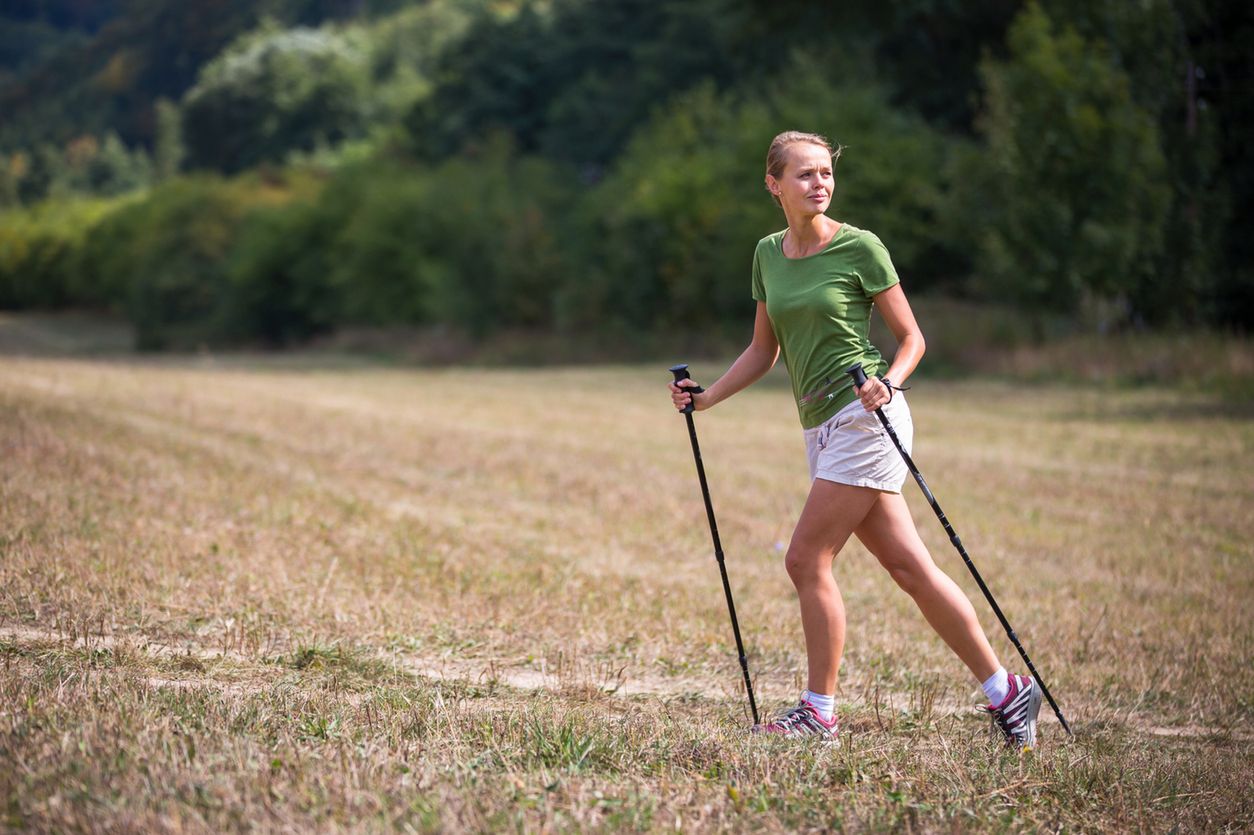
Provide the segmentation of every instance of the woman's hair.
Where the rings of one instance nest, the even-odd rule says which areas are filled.
[[[792,144],[803,143],[816,145],[825,149],[830,153],[834,167],[840,156],[844,146],[834,146],[823,136],[816,134],[797,131],[786,131],[775,136],[770,145],[766,160],[766,174],[776,178],[781,177],[787,162],[786,151]],[[777,205],[781,205],[779,198],[772,193],[772,198]]]

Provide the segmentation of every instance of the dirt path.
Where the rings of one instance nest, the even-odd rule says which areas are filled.
[[[393,650],[367,650],[367,656],[408,674],[427,680],[527,691],[545,691],[561,695],[595,694],[612,698],[679,698],[708,690],[708,681],[691,677],[632,675],[624,668],[570,664],[551,669],[542,661],[458,657],[453,655],[427,656]],[[140,634],[71,633],[61,629],[7,624],[0,625],[0,645],[8,644],[21,651],[36,653],[42,649],[131,652],[159,659],[191,659],[200,663],[185,671],[166,669],[145,678],[152,688],[206,689],[232,696],[244,696],[257,690],[261,683],[289,671],[266,659],[236,651],[211,648],[190,640],[164,641]],[[1129,728],[1149,736],[1206,741],[1220,736],[1241,743],[1254,741],[1254,732],[1235,729],[1220,731],[1198,725],[1164,726],[1144,717],[1125,717]],[[891,712],[908,709],[913,700],[909,693],[880,691],[840,699],[852,705],[874,700]],[[757,681],[754,688],[760,704],[771,705],[789,701],[795,691],[788,683]],[[967,715],[975,706],[940,697],[928,709],[940,715]],[[234,664],[232,676],[206,675],[195,668],[225,660]],[[740,698],[740,693],[725,685],[717,695],[727,698]]]

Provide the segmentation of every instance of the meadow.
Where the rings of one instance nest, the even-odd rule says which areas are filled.
[[[1158,385],[1137,387],[919,380],[909,395],[916,420],[916,460],[1076,730],[1069,740],[1045,707],[1038,749],[1022,755],[991,742],[977,687],[866,551],[852,543],[835,566],[849,611],[849,636],[838,701],[844,736],[839,747],[753,737],[683,419],[669,408],[666,365],[543,369],[415,369],[324,357],[119,359],[0,357],[0,830],[77,832],[176,831],[1247,831],[1254,827],[1254,624],[1254,420],[1218,395]],[[770,713],[793,701],[805,677],[801,633],[782,553],[807,488],[803,444],[782,374],[696,418],[759,703]],[[1015,654],[913,483],[906,493],[935,558],[972,596],[995,647],[1013,670]],[[722,366],[695,362],[694,377],[709,382]]]

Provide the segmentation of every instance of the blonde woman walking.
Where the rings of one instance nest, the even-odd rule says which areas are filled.
[[[1009,745],[1034,746],[1042,691],[1031,677],[1008,674],[994,653],[966,595],[935,563],[921,540],[901,492],[907,469],[873,413],[881,407],[909,450],[914,428],[901,385],[915,371],[926,346],[886,248],[874,234],[828,217],[838,152],[820,135],[788,131],[775,137],[768,151],[764,184],[785,215],[788,227],[759,241],[752,264],[752,297],[757,301],[753,340],[723,376],[699,394],[686,391],[698,385],[693,379],[670,384],[675,409],[707,410],[759,380],[782,355],[790,375],[807,448],[812,484],[784,560],[798,597],[808,664],[807,687],[796,706],[754,731],[773,735],[837,737],[834,697],[846,634],[845,609],[831,565],[851,535],[856,536],[914,601],[930,625],[974,675],[989,699],[988,710]],[[872,307],[878,311],[898,343],[891,363],[868,340]],[[861,361],[869,377],[857,390],[843,370]]]

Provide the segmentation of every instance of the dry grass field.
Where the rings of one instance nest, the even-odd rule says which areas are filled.
[[[1040,748],[1022,756],[991,744],[974,684],[865,550],[851,545],[835,568],[849,608],[850,631],[838,702],[845,737],[838,747],[748,737],[745,700],[683,420],[669,409],[666,367],[421,371],[327,361],[0,359],[0,829],[15,831],[435,831],[566,830],[1249,831],[1254,825],[1254,623],[1254,421],[1211,396],[1154,388],[1125,390],[920,381],[910,395],[918,434],[915,458],[1077,731],[1070,741],[1045,708]],[[760,703],[771,712],[793,700],[804,676],[800,628],[782,552],[807,487],[803,447],[787,391],[776,377],[696,419]],[[916,488],[906,484],[912,508],[937,561],[968,590],[1008,667],[1018,660]],[[697,364],[693,375],[707,381],[722,368]]]

